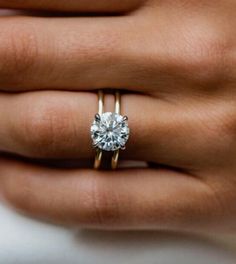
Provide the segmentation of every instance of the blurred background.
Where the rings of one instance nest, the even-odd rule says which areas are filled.
[[[39,222],[35,220],[27,218],[0,204],[0,263],[3,264],[201,264],[236,264],[236,235],[219,235],[211,234],[200,236],[159,232],[120,232],[98,231],[72,230]]]

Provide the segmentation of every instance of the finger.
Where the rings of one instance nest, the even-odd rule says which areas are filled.
[[[46,91],[17,94],[0,94],[0,109],[1,113],[0,131],[1,135],[0,140],[0,150],[29,157],[40,158],[90,158],[94,156],[94,151],[90,136],[90,128],[95,115],[98,110],[98,99],[96,93],[76,92]],[[121,102],[122,107],[121,111],[123,115],[128,115],[131,132],[131,137],[127,144],[127,149],[122,153],[126,158],[143,159],[148,145],[153,145],[153,138],[149,137],[150,142],[141,142],[144,135],[148,134],[151,128],[152,120],[150,119],[155,117],[156,100],[144,95],[127,94],[123,94]],[[105,97],[105,111],[114,111],[114,98],[110,95]],[[160,112],[167,111],[167,104],[161,101],[158,108]],[[142,105],[143,114],[137,115],[137,105]],[[150,118],[145,118],[147,113]]]
[[[26,9],[30,9],[60,11],[84,12],[125,12],[133,10],[142,4],[143,0],[121,0],[123,1],[115,0],[89,0],[91,1],[83,0],[78,1],[74,0],[45,0],[38,1],[28,0],[23,1],[19,0],[12,1],[4,0],[0,0],[0,7],[3,8]]]
[[[0,164],[0,184],[3,197],[17,209],[33,216],[56,222],[77,225],[81,227],[112,229],[159,229],[196,231],[201,228],[213,228],[217,221],[216,217],[220,209],[213,192],[209,186],[202,181],[183,173],[166,170],[136,169],[130,170],[120,170],[115,172],[86,170],[60,170],[41,167],[15,161],[1,159]]]
[[[149,77],[153,74],[153,63],[144,63],[145,56],[142,42],[143,36],[139,35],[138,30],[139,26],[130,17],[76,18],[57,18],[57,19],[29,17],[22,17],[6,18],[1,18],[0,45],[0,89],[4,91],[17,91],[43,89],[91,90],[110,87],[143,91],[156,88],[158,84]],[[155,45],[156,54],[162,54],[157,44],[161,41],[157,41]],[[157,76],[158,69],[163,63],[163,59],[159,66],[155,64],[155,72],[154,76]]]
[[[148,96],[135,94],[123,94],[121,102],[122,108],[121,113],[129,117],[130,137],[125,151],[121,151],[121,159],[143,160],[180,168],[191,169],[213,166],[221,167],[227,163],[232,163],[235,155],[229,152],[236,149],[234,128],[235,119],[232,113],[236,112],[234,103],[214,101],[214,105],[208,101],[194,102],[181,102],[181,105]],[[91,145],[90,127],[98,108],[98,101],[96,93],[51,91],[40,91],[18,94],[0,94],[0,150],[25,156],[35,158],[69,159],[90,158],[94,157],[94,150]],[[114,111],[114,96],[106,96],[106,106],[105,111]],[[142,111],[138,110],[142,107]]]

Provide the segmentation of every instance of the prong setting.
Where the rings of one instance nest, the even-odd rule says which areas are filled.
[[[99,122],[100,120],[101,122],[101,117],[98,113],[96,114],[95,115],[95,121]]]
[[[123,116],[122,121],[125,121],[123,122],[128,121],[128,117],[127,116]]]
[[[125,150],[126,148],[125,144],[124,146],[123,144],[121,147],[121,150]]]
[[[93,145],[93,148],[97,148],[99,143],[98,142],[96,143],[91,144]]]
[[[126,143],[128,140],[130,131],[127,122],[128,118],[127,116],[123,116],[116,113],[108,112],[104,113],[100,114],[102,115],[97,114],[95,115],[95,119],[91,127],[91,137],[93,141],[93,147],[96,148],[106,151],[115,151],[120,149],[124,150],[125,148]]]

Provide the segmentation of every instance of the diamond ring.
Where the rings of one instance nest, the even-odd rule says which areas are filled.
[[[91,137],[93,142],[93,146],[96,150],[96,154],[95,158],[94,167],[96,169],[100,169],[103,151],[113,152],[111,164],[112,169],[116,169],[117,167],[120,149],[124,150],[127,140],[128,142],[129,134],[130,130],[128,124],[128,117],[120,115],[121,109],[121,99],[120,92],[116,90],[115,97],[115,112],[103,112],[104,106],[104,94],[102,90],[98,90],[98,112],[96,115],[91,127]]]

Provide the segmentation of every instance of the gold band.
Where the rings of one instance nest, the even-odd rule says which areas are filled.
[[[121,99],[120,92],[118,91],[116,91],[115,96],[115,112],[116,114],[120,114],[121,110]],[[115,150],[117,151],[114,151],[112,158],[111,165],[112,169],[115,170],[117,168],[119,156],[119,150]]]
[[[104,92],[101,90],[99,90],[98,93],[98,114],[101,116],[104,110]],[[102,153],[102,150],[98,148],[97,147],[96,152],[94,166],[95,169],[99,169],[101,165],[103,151]],[[121,98],[120,93],[121,92],[117,91],[115,93],[115,112],[116,114],[120,114],[121,110]],[[119,154],[119,150],[115,150],[117,151],[114,151],[111,162],[111,167],[112,169],[116,169],[118,164]]]

